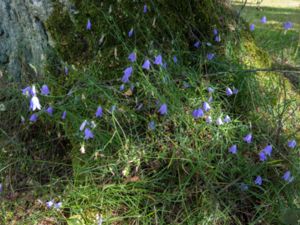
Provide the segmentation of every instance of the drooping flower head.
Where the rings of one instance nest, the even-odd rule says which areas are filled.
[[[252,134],[250,133],[248,134],[244,137],[243,138],[244,141],[249,144],[250,143],[252,142]]]
[[[22,94],[28,97],[33,95],[32,90],[30,86],[28,86],[23,89],[22,90]]]
[[[47,208],[51,208],[54,204],[54,201],[52,200],[48,201],[46,203]]]
[[[262,161],[266,161],[267,159],[267,157],[264,151],[260,151],[259,154],[259,160]]]
[[[148,9],[146,3],[143,8],[143,12],[146,13],[147,13]]]
[[[37,113],[36,115],[35,113],[31,115],[29,119],[30,122],[36,122],[38,118]]]
[[[209,53],[207,54],[207,58],[210,62],[215,56],[215,54],[213,53]]]
[[[92,26],[90,19],[88,19],[86,26],[86,30],[91,30]]]
[[[216,121],[216,124],[219,126],[224,124],[221,117],[218,117]]]
[[[168,114],[167,113],[167,105],[166,104],[162,104],[159,109],[158,112],[162,115]]]
[[[271,156],[272,150],[272,146],[271,145],[267,145],[263,150],[263,152],[266,154],[264,155]]]
[[[204,102],[203,105],[203,110],[205,111],[209,111],[211,108],[209,104],[210,103]]]
[[[173,61],[175,64],[179,61],[178,60],[176,56],[173,56]]]
[[[288,147],[294,149],[296,146],[297,145],[296,140],[291,140],[289,141],[288,142]]]
[[[50,93],[48,86],[44,84],[41,88],[41,94],[44,95],[49,95]]]
[[[232,90],[228,87],[226,89],[226,94],[227,96],[231,96],[233,94]]]
[[[83,131],[88,122],[87,120],[84,120],[80,126],[79,130],[82,131]]]
[[[195,109],[192,113],[192,117],[193,115],[194,119],[196,119],[200,118],[204,116],[204,113],[202,109],[201,108],[197,108],[199,109]]]
[[[217,42],[221,42],[221,38],[220,35],[216,35],[218,36],[215,36],[214,40]]]
[[[162,57],[163,56],[159,55],[155,57],[154,64],[159,65],[163,65],[162,61]]]
[[[136,54],[137,53],[133,52],[128,56],[129,61],[134,62],[136,61]]]
[[[266,16],[263,16],[261,19],[261,23],[263,24],[267,23],[267,19]]]
[[[56,209],[60,209],[62,206],[62,202],[57,202],[59,203],[55,203],[53,207]]]
[[[85,154],[86,151],[84,143],[82,143],[80,148],[80,152],[81,154]]]
[[[249,29],[251,30],[249,31],[254,31],[255,29],[255,24],[250,24]]]
[[[217,28],[214,28],[213,31],[214,36],[218,35],[218,31]]]
[[[238,94],[239,90],[236,88],[233,89],[233,94],[236,94],[234,95]]]
[[[294,177],[292,176],[290,171],[286,171],[282,177],[282,179],[289,183],[293,181],[294,179]]]
[[[132,37],[132,36],[134,32],[133,28],[130,28],[132,29],[128,32],[128,36],[129,38]]]
[[[119,88],[119,89],[121,92],[125,89],[125,85],[123,84],[121,84]]]
[[[0,193],[2,193],[3,189],[2,183],[0,183]]]
[[[103,115],[103,110],[101,106],[98,106],[98,107],[95,114],[96,118],[101,118]]]
[[[37,110],[41,110],[41,105],[37,96],[35,95],[31,98],[30,103],[30,109],[33,111]]]
[[[233,145],[229,148],[229,152],[233,154],[236,154],[237,152],[237,145]]]
[[[53,107],[49,106],[46,110],[47,114],[51,116],[53,116]]]
[[[262,177],[261,176],[257,176],[254,182],[255,184],[261,186],[263,181]]]
[[[224,122],[227,123],[231,122],[231,119],[227,114],[224,118]]]
[[[61,119],[64,120],[66,119],[66,116],[67,112],[65,110],[62,114],[62,115]]]
[[[206,119],[206,123],[208,123],[208,124],[212,123],[212,117],[211,116],[207,116]]]
[[[131,67],[129,67],[125,69],[123,73],[124,73],[122,78],[122,82],[124,83],[128,83],[129,81],[129,79],[133,71],[133,68]]]
[[[89,128],[85,128],[84,133],[84,139],[87,140],[93,138],[94,136],[92,132]]]
[[[150,69],[151,64],[149,60],[147,59],[146,59],[143,64],[142,67],[143,69],[148,70]]]
[[[207,89],[209,93],[213,93],[214,91],[214,89],[210,87],[207,88]]]
[[[286,21],[283,25],[284,29],[287,30],[291,29],[293,27],[293,23],[289,21],[287,23]]]
[[[195,49],[196,48],[199,48],[201,43],[200,41],[196,41],[194,44]]]

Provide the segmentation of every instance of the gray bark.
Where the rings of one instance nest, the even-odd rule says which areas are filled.
[[[1,17],[0,24],[0,73],[9,74],[13,80],[19,80],[28,78],[32,75],[36,75],[33,68],[36,68],[37,73],[41,73],[46,61],[46,53],[50,47],[47,33],[43,24],[51,13],[52,7],[51,0],[0,0],[0,13]],[[27,77],[22,75],[27,74]]]

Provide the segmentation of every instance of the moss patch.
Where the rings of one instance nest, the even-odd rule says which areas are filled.
[[[65,62],[79,66],[83,66],[92,63],[104,64],[110,68],[118,66],[123,63],[120,59],[126,57],[130,51],[136,48],[145,55],[150,51],[154,51],[158,48],[162,48],[165,52],[180,51],[193,48],[193,44],[198,40],[209,39],[213,38],[212,28],[216,27],[226,33],[234,23],[233,15],[230,10],[218,6],[219,2],[215,0],[192,1],[188,4],[182,1],[155,1],[148,5],[148,12],[144,15],[143,10],[144,3],[140,3],[132,1],[124,1],[104,2],[93,0],[88,2],[73,0],[69,10],[65,8],[59,1],[55,0],[53,13],[45,24],[54,41],[56,50]],[[135,33],[131,39],[127,38],[127,33],[132,27]],[[91,30],[86,30],[86,24],[88,19],[90,19],[92,26]],[[155,38],[149,41],[149,37]],[[126,46],[123,45],[126,40],[127,42]]]

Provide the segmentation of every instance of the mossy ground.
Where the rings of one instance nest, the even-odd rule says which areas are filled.
[[[286,145],[287,140],[296,137],[299,121],[298,112],[299,100],[297,91],[292,90],[288,81],[278,73],[250,71],[262,68],[268,68],[272,63],[267,54],[255,45],[255,39],[245,31],[247,24],[239,24],[233,12],[215,1],[190,1],[188,5],[180,1],[151,2],[148,6],[150,12],[143,14],[143,3],[124,1],[108,4],[95,1],[85,4],[81,1],[73,1],[75,13],[72,17],[58,2],[47,25],[56,43],[57,55],[63,58],[50,67],[49,73],[42,82],[49,85],[52,96],[40,98],[43,105],[53,105],[55,110],[53,118],[42,112],[37,123],[19,126],[20,114],[28,118],[26,98],[16,93],[8,92],[5,96],[8,111],[16,107],[15,114],[5,114],[5,118],[15,125],[11,130],[5,130],[11,139],[6,140],[0,156],[0,162],[4,162],[2,179],[5,178],[1,219],[5,223],[38,224],[47,221],[51,224],[95,224],[96,216],[101,214],[107,224],[279,224],[285,222],[285,217],[299,216],[293,209],[299,207],[299,149],[289,150]],[[195,120],[190,114],[210,97],[206,88],[210,86],[214,88],[212,109],[209,113],[215,121],[220,116],[230,115],[233,121],[222,126],[206,123],[204,119]],[[93,140],[84,141],[79,126],[85,119],[96,122]],[[157,54],[161,54],[168,68],[153,66],[150,71],[141,70],[141,65],[145,58],[153,59]],[[269,143],[275,148],[272,157],[265,163],[258,162],[258,152]],[[122,71],[131,64],[134,69],[130,84],[126,84],[124,92],[120,90]],[[64,202],[61,210],[46,210],[45,201],[52,199]],[[283,172],[290,169],[296,180],[288,185],[281,179]],[[168,103],[168,115],[160,116],[157,112],[160,103]],[[214,43],[212,29],[217,27],[222,37],[222,43]],[[239,94],[226,97],[225,90],[227,86],[239,88]],[[244,143],[242,137],[251,132],[255,141],[250,145]],[[130,64],[126,57],[133,51],[137,51],[137,62]],[[233,144],[238,144],[238,155],[230,155],[227,149]],[[104,118],[95,118],[95,111],[100,104],[104,110]],[[263,186],[256,186],[253,181],[258,174],[264,178]],[[22,198],[15,197],[15,204],[8,200],[17,193],[24,193]],[[157,128],[153,131],[147,128],[150,121],[155,121]],[[20,178],[10,179],[22,170],[23,182],[18,183]],[[88,17],[92,23],[92,29],[88,32],[85,28]],[[212,61],[207,60],[206,53],[217,53]],[[193,45],[199,39],[204,44],[197,50]],[[70,68],[67,76],[62,73],[64,64]],[[134,27],[134,36],[128,39],[127,32]],[[66,121],[61,120],[61,113],[67,109]],[[29,143],[29,134],[37,141]],[[172,59],[175,54],[179,60],[176,64]],[[248,190],[241,189],[243,183],[248,185]],[[86,150],[85,154],[80,153],[83,144]],[[43,183],[41,176],[48,178]],[[208,46],[205,42],[211,42],[213,46]],[[116,111],[109,110],[116,105]],[[12,210],[18,213],[12,216]],[[21,108],[16,106],[21,101]]]

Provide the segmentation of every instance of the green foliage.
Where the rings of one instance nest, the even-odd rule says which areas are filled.
[[[241,14],[249,23],[255,23],[256,27],[254,34],[255,40],[258,46],[266,50],[275,62],[275,66],[279,63],[292,65],[296,66],[300,64],[299,51],[299,40],[300,16],[297,8],[289,7],[285,7],[282,4],[282,8],[274,7],[271,3],[269,7],[264,7],[260,10],[252,5],[247,5]],[[291,21],[293,24],[293,28],[287,32],[283,31],[283,23],[288,22],[286,21]],[[269,22],[266,24],[261,24],[259,19],[263,16],[266,16]],[[240,5],[236,5],[235,8],[240,10]]]
[[[88,3],[74,0],[70,6],[64,6],[59,1],[55,1],[54,10],[47,22],[46,26],[55,42],[57,51],[65,62],[79,66],[85,65],[88,62],[100,63],[106,65],[110,65],[110,68],[117,68],[124,63],[129,51],[137,47],[140,53],[146,55],[158,48],[170,53],[184,52],[191,47],[196,40],[213,37],[212,31],[213,27],[221,27],[225,33],[229,30],[227,21],[233,19],[233,14],[227,9],[216,5],[214,0],[190,1],[187,3],[180,1],[155,1],[148,5],[149,9],[148,13],[144,15],[142,10],[144,3],[139,3],[132,1],[118,1],[110,2],[106,1],[102,2],[94,0]],[[131,40],[127,41],[127,33],[133,27],[135,35]],[[86,31],[86,23],[89,18],[92,24],[92,28],[90,32]],[[103,79],[116,77],[110,73]],[[188,61],[190,58],[182,57],[188,63],[194,63]],[[148,38],[153,36],[153,40]],[[114,58],[118,60],[111,60]]]
[[[257,47],[246,31],[237,26],[232,11],[212,0],[190,1],[188,5],[178,1],[154,1],[149,7],[150,11],[146,15],[142,13],[143,4],[130,1],[118,1],[111,3],[73,1],[77,13],[71,16],[58,1],[47,25],[56,43],[57,55],[70,65],[68,76],[52,73],[48,75],[38,85],[48,84],[52,95],[39,98],[43,106],[53,105],[54,109],[53,118],[41,111],[37,124],[28,122],[28,99],[13,88],[4,95],[6,107],[12,114],[5,114],[5,119],[12,123],[11,130],[7,130],[8,125],[3,123],[7,134],[5,139],[17,131],[14,141],[6,141],[0,156],[0,162],[4,162],[2,179],[7,179],[20,172],[26,179],[18,185],[19,178],[4,182],[6,194],[11,187],[16,189],[11,193],[20,192],[26,188],[34,192],[33,198],[41,197],[42,203],[36,204],[29,200],[30,216],[20,215],[22,224],[31,224],[44,218],[51,218],[58,223],[74,224],[77,220],[84,224],[95,224],[96,215],[101,214],[107,224],[278,224],[286,215],[286,208],[299,208],[299,182],[297,177],[299,172],[299,149],[287,149],[286,142],[295,136],[300,117],[297,113],[299,98],[281,75],[270,72],[257,73],[244,71],[270,66],[268,56]],[[214,119],[213,124],[207,124],[204,118],[196,120],[191,115],[193,110],[200,107],[211,95],[206,91],[209,86],[214,88],[212,108],[208,114]],[[123,69],[128,66],[127,55],[133,50],[137,52],[137,62],[132,63],[134,72],[123,92],[119,88]],[[140,66],[145,58],[153,59],[158,53],[162,55],[167,68],[152,65],[151,71],[145,71]],[[204,42],[213,42],[212,30],[215,26],[222,35],[222,43],[211,46],[202,45],[198,50],[192,45],[198,38]],[[84,119],[96,125],[92,130],[95,138],[85,141],[79,128]],[[1,216],[4,224],[13,220],[9,212],[17,210],[16,204],[5,202]],[[273,153],[266,163],[259,162],[258,153],[269,143],[273,145]],[[44,202],[53,198],[64,203],[61,210],[47,210]],[[289,185],[280,178],[288,168],[297,179]],[[215,126],[215,120],[226,115],[232,117],[232,122],[219,126]],[[157,113],[160,103],[168,104],[168,115],[162,116]],[[225,94],[225,87],[237,87],[240,93],[229,97]],[[255,140],[250,145],[243,142],[243,137],[251,132]],[[100,104],[105,111],[102,118],[95,118],[95,111]],[[234,144],[238,145],[238,155],[231,155],[227,149]],[[263,186],[254,185],[254,178],[259,175],[263,177]],[[208,61],[205,55],[209,52],[217,53],[215,60]],[[92,31],[86,31],[85,26],[88,17],[92,22]],[[152,131],[148,126],[149,121],[155,121],[156,129]],[[134,27],[135,35],[129,39],[126,33]],[[20,128],[19,118],[22,114],[27,120]],[[67,120],[61,120],[61,114],[67,110]],[[241,188],[243,182],[249,186],[249,191]],[[178,58],[177,65],[171,60],[175,54]],[[104,35],[103,44],[97,41]],[[110,110],[113,105],[117,106],[114,112]]]

